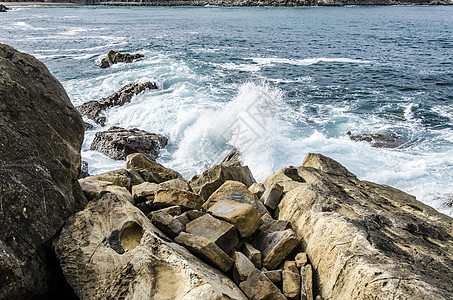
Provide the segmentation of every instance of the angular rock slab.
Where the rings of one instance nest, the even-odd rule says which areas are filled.
[[[249,191],[253,193],[257,198],[261,198],[261,197],[264,193],[266,189],[265,190],[264,184],[260,183],[254,183],[249,187]]]
[[[261,268],[261,261],[262,259],[261,252],[255,248],[249,243],[245,243],[242,250],[245,256],[254,264],[256,268]]]
[[[376,299],[449,299],[453,293],[453,219],[418,201],[412,196],[391,187],[359,180],[339,163],[319,154],[308,154],[303,166],[300,170],[309,181],[304,185],[287,193],[281,200],[279,218],[290,221],[297,233],[302,239],[303,246],[317,274],[319,292],[325,299],[363,299],[367,296]]]
[[[236,229],[234,226],[227,222],[217,219],[210,215],[206,214],[194,220],[187,224],[185,231],[194,235],[202,236],[210,240],[220,247],[225,253],[229,253],[239,242],[239,240]]]
[[[222,184],[228,180],[237,181],[241,182],[248,187],[256,182],[250,170],[247,166],[232,166],[215,165],[211,169],[207,170],[200,175],[196,175],[191,179],[190,184],[194,192],[195,192],[201,195],[206,202],[210,195],[216,191]]]
[[[267,233],[268,232],[260,232],[255,238],[253,242],[254,247],[261,251],[262,255],[262,260],[263,266],[269,269],[274,269],[292,252],[294,248],[298,245],[299,241],[292,229],[288,229],[283,231]]]
[[[299,271],[296,265],[295,261],[285,261],[284,266],[282,273],[283,293],[287,298],[292,299],[298,299],[301,292],[301,276],[299,275]]]
[[[91,179],[80,179],[79,182],[84,193],[87,199],[91,201],[97,199],[101,198],[103,194],[108,193],[112,193],[120,197],[123,197],[134,205],[134,200],[130,192],[124,187],[114,185],[108,181],[97,180]]]
[[[80,299],[103,299],[107,296],[114,299],[122,298],[127,299],[197,299],[197,297],[209,297],[205,299],[221,299],[225,298],[242,299],[246,298],[236,285],[221,272],[199,260],[184,248],[174,243],[167,242],[159,237],[159,232],[139,210],[127,201],[118,198],[108,193],[101,199],[90,202],[85,210],[76,214],[73,218],[69,219],[59,238],[55,241],[55,249],[65,276]]]
[[[301,268],[300,272],[301,284],[301,295],[300,299],[303,300],[313,300],[313,275],[312,266],[308,264]]]
[[[241,237],[245,238],[253,234],[258,228],[262,223],[262,221],[259,215],[257,210],[252,206],[248,204],[241,203],[229,200],[224,200],[217,202],[209,208],[208,212],[214,216],[224,220],[234,225],[238,231]]]
[[[249,298],[255,300],[265,300],[269,299],[276,300],[286,300],[286,298],[281,292],[263,273],[256,269],[250,273],[247,280],[239,284],[240,287]]]
[[[160,150],[167,145],[168,139],[162,135],[148,132],[136,128],[130,129],[125,129],[120,127],[112,126],[107,131],[97,132],[90,147],[91,150],[95,150],[104,154],[110,158],[116,160],[125,160],[129,154],[138,153],[142,153],[152,160],[154,160],[159,156]]]
[[[142,153],[135,153],[127,156],[126,161],[126,168],[130,171],[139,171],[144,181],[156,183],[160,183],[179,178],[183,179],[182,175],[172,169],[166,168],[160,164],[150,159]]]
[[[261,216],[269,212],[267,210],[261,201],[252,193],[248,189],[242,182],[228,180],[219,187],[208,199],[203,205],[203,209],[207,210],[218,201],[227,200],[236,201],[234,202],[249,204],[253,206],[259,213]]]
[[[271,186],[265,191],[260,200],[266,207],[272,210],[276,209],[280,201],[280,199],[283,193],[283,187],[278,184],[274,184]]]
[[[44,250],[47,244],[61,228],[68,217],[84,207],[87,203],[77,180],[81,162],[80,152],[84,134],[84,124],[82,118],[72,104],[63,87],[44,65],[32,56],[22,53],[7,45],[0,44],[0,272],[0,299],[18,299],[38,297],[46,298],[50,274],[46,265],[48,253]]]
[[[219,247],[214,243],[208,239],[200,236],[193,235],[189,233],[183,232],[175,238],[175,242],[179,243],[192,251],[202,258],[210,264],[215,266],[221,270],[225,272],[231,269],[233,264],[233,260]]]
[[[176,205],[180,206],[186,209],[200,209],[203,202],[202,198],[198,195],[191,192],[182,190],[178,190],[162,189],[155,194],[153,204],[159,207],[164,207]]]
[[[237,251],[235,251],[233,255],[234,264],[233,265],[233,277],[236,283],[238,284],[241,282],[246,280],[250,274],[252,272],[256,269],[252,262],[242,253]]]

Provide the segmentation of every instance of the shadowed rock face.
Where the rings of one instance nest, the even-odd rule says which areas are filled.
[[[336,161],[318,154],[308,154],[302,166],[298,168],[298,174],[305,180],[286,192],[279,205],[279,218],[290,221],[297,234],[300,238],[317,275],[320,293],[326,299],[452,299],[453,291],[453,220],[418,201],[412,196],[390,187],[359,180]],[[284,180],[282,172],[275,172]]]
[[[80,115],[71,103],[61,84],[55,79],[44,65],[33,57],[19,52],[9,46],[0,44],[0,269],[0,299],[17,299],[45,295],[47,291],[48,270],[46,266],[48,256],[43,249],[61,228],[68,217],[78,210],[83,208],[86,202],[77,179],[80,168],[80,151],[84,133],[84,125]]]

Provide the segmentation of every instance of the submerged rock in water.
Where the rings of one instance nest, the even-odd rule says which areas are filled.
[[[148,132],[134,128],[135,129],[126,129],[114,126],[105,131],[101,132],[97,132],[90,148],[91,150],[95,150],[100,152],[115,160],[125,160],[128,155],[134,153],[142,153],[152,160],[154,160],[158,157],[160,150],[167,145],[167,138],[161,135]]]
[[[19,52],[7,45],[0,44],[0,274],[0,299],[17,299],[48,298],[49,285],[57,282],[57,278],[52,278],[51,271],[55,273],[55,266],[49,268],[49,258],[54,254],[47,250],[47,245],[61,228],[68,217],[85,206],[86,200],[77,180],[81,159],[80,152],[84,134],[84,126],[82,118],[72,104],[63,87],[42,63],[30,55]]]
[[[142,84],[134,83],[127,84],[118,91],[107,97],[103,98],[98,101],[90,101],[76,107],[82,115],[92,120],[98,124],[104,127],[106,120],[106,118],[104,114],[104,110],[117,106],[122,106],[127,103],[131,101],[132,97],[148,89],[158,89],[155,83],[149,81]]]
[[[129,63],[133,62],[133,61],[144,57],[144,55],[142,54],[136,53],[138,54],[121,53],[111,50],[107,55],[106,57],[101,60],[100,67],[103,68],[107,68],[113,65],[114,64],[123,62],[125,63]]]
[[[10,9],[9,8],[2,4],[0,4],[0,12],[6,12]]]
[[[394,134],[369,134],[365,133],[353,135],[349,130],[347,134],[351,140],[356,141],[365,141],[371,144],[371,146],[379,148],[395,148],[407,142],[406,140]]]
[[[453,292],[453,219],[418,201],[412,196],[393,188],[357,179],[337,162],[319,154],[309,154],[297,173],[306,181],[285,193],[279,205],[279,218],[290,221],[305,248],[310,261],[316,273],[320,294],[327,299],[362,299],[366,298],[379,299],[451,299]],[[333,166],[339,166],[339,170],[335,171]]]

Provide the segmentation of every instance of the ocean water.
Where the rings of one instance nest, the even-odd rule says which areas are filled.
[[[131,82],[155,81],[160,89],[139,94],[128,104],[108,111],[106,128],[113,125],[129,128],[134,127],[168,136],[170,143],[157,161],[182,173],[187,179],[216,163],[235,146],[242,152],[244,164],[249,165],[256,179],[261,182],[272,172],[284,166],[300,166],[307,152],[318,152],[337,160],[362,179],[390,185],[417,196],[419,200],[453,217],[453,193],[453,7],[437,6],[391,6],[393,7],[283,8],[158,7],[19,7],[0,15],[0,41],[32,54],[42,61],[62,83],[75,105],[105,97]],[[114,161],[88,148],[96,132],[106,129],[96,126],[86,134],[82,155],[89,163],[90,172],[94,174],[124,166],[124,162]],[[365,142],[353,142],[346,137],[346,132],[396,134],[408,141],[396,149],[373,148]],[[100,69],[97,65],[110,49],[145,54],[146,58],[132,64],[118,64],[108,69]]]

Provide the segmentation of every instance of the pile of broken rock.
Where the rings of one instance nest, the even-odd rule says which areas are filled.
[[[138,280],[137,286],[159,284],[159,277],[168,276],[174,286],[161,296],[176,299],[185,293],[191,293],[193,297],[219,298],[227,296],[233,299],[245,299],[244,294],[251,299],[313,299],[312,268],[308,261],[306,253],[300,251],[300,243],[289,222],[272,218],[283,194],[283,187],[277,183],[267,186],[256,183],[248,167],[216,165],[188,182],[177,172],[166,168],[142,154],[136,153],[127,157],[126,168],[80,179],[80,183],[87,199],[91,201],[87,208],[71,219],[56,242],[56,250],[66,277],[77,293],[86,299],[98,296],[101,291],[110,290],[110,295],[135,292],[124,287],[130,287],[128,280]],[[180,247],[175,242],[211,266],[200,274],[199,265],[196,260],[186,258],[189,254]],[[157,278],[147,273],[161,263]],[[199,285],[199,281],[206,282],[201,289],[190,285]],[[165,275],[164,269],[173,270],[171,274]],[[88,267],[91,272],[81,272]],[[212,283],[220,280],[218,286]],[[113,283],[109,278],[119,281]],[[231,278],[240,288],[232,283]]]

